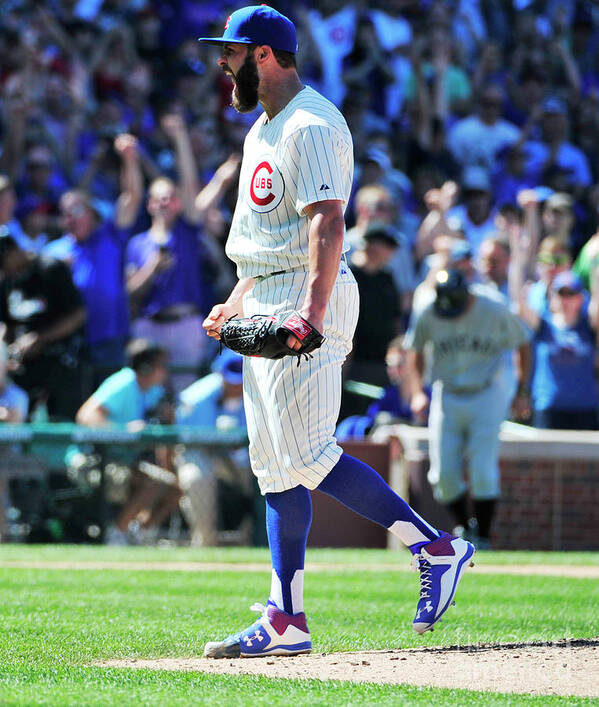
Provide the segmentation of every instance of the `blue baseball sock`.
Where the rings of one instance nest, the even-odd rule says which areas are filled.
[[[283,492],[266,494],[266,526],[272,561],[271,593],[269,601],[285,612],[295,614],[303,611],[303,584],[305,549],[312,518],[312,505],[310,493],[304,486],[298,486]]]
[[[335,466],[320,484],[317,489],[331,496],[359,514],[383,526],[399,538],[416,555],[422,546],[439,537],[441,533],[431,526],[412,509],[406,502],[397,495],[374,469],[355,458],[343,453]]]

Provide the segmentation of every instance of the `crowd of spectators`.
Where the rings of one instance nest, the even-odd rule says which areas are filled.
[[[344,403],[344,415],[365,413],[375,395],[389,384],[384,358],[402,359],[396,337],[405,331],[412,311],[429,301],[435,272],[449,265],[462,269],[470,281],[492,285],[518,309],[533,328],[532,421],[543,426],[597,427],[595,293],[599,255],[599,6],[589,0],[310,0],[297,3],[282,0],[275,5],[297,23],[299,76],[339,106],[349,123],[355,146],[354,188],[347,212],[349,263],[359,282],[364,305],[347,380],[374,386],[364,396],[357,387]],[[5,325],[3,360],[10,392],[22,387],[30,401],[18,414],[70,421],[105,377],[124,367],[127,342],[135,336],[159,342],[168,357],[175,394],[209,371],[217,352],[200,327],[203,316],[230,291],[236,275],[223,250],[236,198],[236,182],[244,136],[257,114],[237,114],[230,105],[231,84],[216,64],[219,48],[197,43],[196,37],[220,33],[224,19],[236,7],[222,0],[202,4],[189,0],[5,0],[0,33],[0,319]],[[3,420],[14,414],[2,407]]]

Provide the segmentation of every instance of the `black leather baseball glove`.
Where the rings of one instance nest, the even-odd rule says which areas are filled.
[[[231,318],[222,325],[220,332],[220,341],[229,348],[243,355],[250,356],[258,356],[273,359],[278,359],[288,356],[309,356],[311,352],[320,347],[324,341],[324,336],[296,311],[288,310],[274,315],[256,315],[246,318]],[[289,348],[286,344],[287,338],[292,333],[302,344],[301,349],[297,350]]]

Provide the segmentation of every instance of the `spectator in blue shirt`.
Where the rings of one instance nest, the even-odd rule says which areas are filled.
[[[111,423],[125,425],[145,420],[148,412],[154,409],[165,394],[163,384],[167,374],[166,362],[167,356],[165,351],[159,347],[148,344],[132,355],[131,367],[125,367],[108,377],[81,408],[77,415],[77,423],[82,424],[101,426]],[[140,345],[139,341],[134,340],[130,346]]]
[[[193,545],[213,545],[217,543],[218,509],[217,479],[224,473],[243,489],[249,497],[252,492],[252,477],[249,471],[249,461],[247,447],[236,450],[225,450],[217,452],[195,449],[186,450],[179,461],[178,476],[181,489],[185,494],[181,506],[191,529]],[[246,429],[246,421],[243,403],[242,380],[242,356],[227,350],[215,360],[212,373],[198,380],[179,394],[179,403],[176,413],[177,424],[212,428],[216,430]]]
[[[29,400],[26,392],[12,381],[7,375],[7,363],[8,357],[7,348],[5,342],[1,339],[4,335],[6,328],[3,323],[0,329],[0,422],[17,423],[24,422],[27,416],[29,404]]]
[[[87,309],[86,338],[91,366],[104,368],[102,378],[106,373],[106,369],[117,369],[124,364],[124,352],[129,330],[129,310],[125,285],[124,262],[125,247],[142,200],[142,178],[138,156],[136,139],[132,135],[123,134],[115,139],[114,148],[121,158],[122,192],[118,200],[115,220],[103,221],[86,193],[79,190],[68,191],[61,196],[60,209],[68,233],[45,247],[44,254],[64,261],[70,266],[75,284],[82,294]]]
[[[550,287],[550,310],[546,313],[540,313],[527,306],[523,298],[520,304],[522,317],[534,330],[533,346],[535,358],[531,387],[531,398],[533,410],[533,423],[536,427],[555,429],[597,429],[598,394],[594,370],[596,347],[596,334],[599,321],[599,301],[593,292],[587,310],[584,306],[584,287],[579,277],[568,269],[556,276]]]
[[[7,347],[2,339],[6,331],[5,325],[1,323],[0,328],[0,423],[16,423],[23,422],[27,415],[29,402],[26,392],[11,381],[7,376]],[[6,530],[6,520],[4,510],[10,505],[7,479],[2,476],[0,480],[0,538],[4,537]],[[0,449],[0,457],[5,459],[16,458],[17,463],[22,464],[22,456],[19,445],[15,445],[15,449],[3,445]]]
[[[525,149],[528,156],[528,166],[535,175],[538,183],[552,185],[548,177],[557,174],[556,170],[567,177],[568,185],[576,197],[581,196],[583,190],[591,184],[592,178],[588,160],[582,151],[568,140],[568,113],[566,104],[558,98],[547,98],[543,104],[543,111],[541,120],[542,136],[542,141],[530,141],[525,144]]]
[[[94,427],[101,427],[113,424],[127,425],[136,428],[141,427],[165,396],[164,384],[168,374],[167,364],[168,355],[164,348],[143,340],[138,339],[130,342],[128,350],[131,365],[122,369],[108,377],[78,411],[76,418],[78,424]],[[121,511],[114,525],[107,529],[106,539],[109,544],[127,544],[131,541],[130,526],[140,515],[145,516],[142,524],[143,528],[158,528],[178,503],[180,495],[177,485],[169,486],[164,494],[165,487],[149,479],[134,467],[131,481],[132,491],[130,498]],[[118,448],[112,453],[118,455],[118,460],[134,466],[139,454]]]
[[[195,200],[198,193],[197,171],[185,122],[179,114],[167,114],[162,121],[163,129],[174,143],[180,175],[180,185],[165,177],[159,177],[150,184],[147,206],[151,219],[150,229],[133,237],[128,245],[126,258],[127,287],[136,317],[132,323],[132,332],[134,336],[162,342],[169,352],[171,365],[198,369],[205,356],[208,340],[201,325],[204,313],[208,311],[207,288],[201,273],[200,226],[201,213],[196,209]],[[198,375],[193,371],[173,375],[173,386],[177,391],[190,384]]]

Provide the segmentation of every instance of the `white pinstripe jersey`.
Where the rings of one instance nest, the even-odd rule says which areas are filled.
[[[353,148],[351,135],[344,118],[334,105],[310,87],[305,87],[269,122],[265,113],[260,116],[246,136],[239,185],[239,194],[226,249],[227,256],[236,263],[238,278],[268,274],[274,271],[308,267],[308,237],[309,221],[304,212],[305,207],[316,202],[333,199],[343,201],[345,207],[349,199],[353,174]]]

